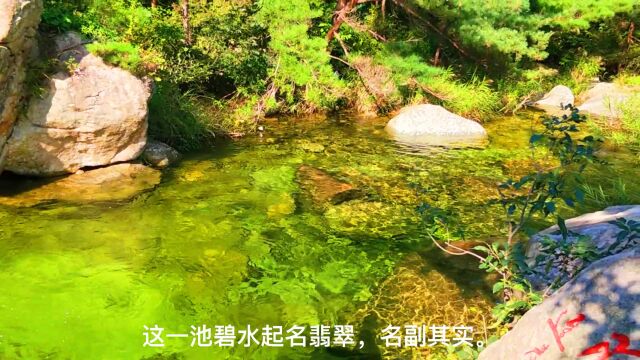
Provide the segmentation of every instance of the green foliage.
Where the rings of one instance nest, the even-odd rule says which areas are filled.
[[[570,279],[583,269],[586,264],[592,262],[598,258],[597,249],[589,237],[583,236],[579,236],[574,240],[569,243],[567,236],[564,236],[560,242],[548,237],[543,238],[541,241],[540,255],[536,259],[544,265],[546,273],[553,266],[557,267],[560,271]],[[566,226],[562,231],[566,231]]]
[[[471,255],[480,261],[479,267],[490,273],[494,273],[500,277],[493,286],[493,293],[502,295],[504,301],[495,307],[493,313],[496,322],[496,326],[510,322],[541,301],[543,297],[534,291],[524,276],[531,271],[525,260],[522,243],[516,242],[516,238],[533,218],[554,215],[565,239],[569,236],[564,221],[556,212],[562,203],[570,207],[584,201],[584,194],[579,189],[575,191],[572,185],[578,182],[587,165],[599,162],[595,155],[598,142],[592,135],[573,139],[580,131],[579,126],[586,121],[585,117],[580,115],[574,107],[570,116],[543,118],[544,131],[531,136],[532,161],[536,162],[535,171],[516,179],[508,179],[499,185],[500,202],[505,212],[508,230],[507,241],[475,246],[471,251],[456,247],[445,224],[446,219],[440,214],[427,211],[426,222],[430,227],[427,231],[436,246],[452,255]],[[577,244],[557,244],[545,243],[543,251],[549,252],[555,256],[559,253],[566,257],[589,259],[594,255],[593,249],[581,242]],[[549,159],[542,161],[536,158],[536,149],[543,147],[542,157],[552,156],[554,160],[549,167]],[[447,248],[439,244],[437,239],[447,239]],[[575,268],[571,271],[579,272],[579,266],[572,264]],[[423,206],[422,210],[430,210],[428,206]]]
[[[626,183],[620,178],[612,180],[610,186],[605,189],[602,185],[592,186],[588,184],[581,184],[580,189],[584,194],[585,202],[590,204],[593,208],[605,208],[610,206],[628,204],[633,203],[633,196],[628,191]]]
[[[407,43],[391,43],[378,57],[377,61],[392,71],[394,81],[407,102],[420,101],[425,97],[434,102],[442,104],[452,111],[463,115],[482,119],[497,110],[498,98],[495,92],[483,81],[476,77],[466,83],[456,80],[452,70],[433,66],[426,64],[421,54],[422,49]]]
[[[136,74],[140,74],[143,72],[142,65],[142,59],[139,48],[129,43],[119,42],[109,42],[105,43],[93,43],[87,45],[87,49],[94,54],[103,58],[106,63],[122,68]]]
[[[315,7],[315,2],[306,0],[292,0],[260,1],[260,9],[256,15],[258,22],[268,29],[270,37],[269,48],[272,54],[269,75],[271,80],[283,98],[285,106],[295,110],[296,102],[301,102],[304,106],[313,108],[331,108],[343,94],[344,84],[335,74],[330,64],[330,58],[327,52],[327,41],[322,37],[308,35],[312,21],[321,16],[322,12]]]
[[[605,249],[599,249],[590,237],[568,231],[563,221],[559,221],[560,228],[563,236],[560,241],[548,237],[542,238],[540,252],[536,257],[534,267],[539,274],[550,274],[552,268],[557,275],[549,284],[549,289],[556,289],[576,276],[583,269],[593,262],[634,247],[640,245],[640,222],[621,218],[609,223],[620,229],[614,241]]]
[[[442,0],[436,1],[419,0],[414,2],[424,11],[448,24],[465,46],[477,53],[485,56],[493,53],[495,58],[506,60],[506,58],[517,61],[526,58],[537,60],[543,60],[547,55],[545,50],[551,34],[541,29],[543,22],[543,17],[532,10],[528,1],[510,2],[503,2],[499,1],[489,2],[470,0],[451,2]]]
[[[64,32],[71,30],[77,30],[82,26],[79,18],[77,12],[83,8],[80,1],[50,0],[44,0],[43,4],[44,6],[41,22],[42,28],[48,31]]]
[[[212,120],[200,112],[191,94],[181,94],[178,88],[170,82],[158,82],[149,103],[149,133],[150,137],[164,142],[181,151],[187,151],[194,150],[211,142],[215,137],[216,128]]]
[[[640,114],[637,110],[640,106],[640,94],[633,94],[624,101],[615,105],[620,116],[615,122],[606,122],[597,120],[592,123],[592,127],[606,138],[615,146],[623,146],[628,147],[637,152],[640,150]],[[630,81],[634,81],[632,77]]]
[[[547,153],[554,156],[558,166],[547,168],[540,164],[537,171],[517,179],[509,179],[499,186],[503,206],[506,210],[510,228],[516,230],[521,230],[525,220],[539,214],[546,216],[556,213],[560,200],[570,207],[574,207],[576,203],[584,201],[584,195],[579,189],[574,191],[572,185],[580,182],[581,176],[587,165],[598,162],[594,152],[599,141],[591,135],[576,139],[571,136],[580,132],[579,125],[585,122],[586,118],[578,113],[574,107],[570,116],[544,118],[542,122],[545,127],[544,132],[532,135],[530,141],[532,148],[542,145]]]
[[[639,36],[629,20],[639,13],[632,0],[587,1],[577,4],[563,0],[555,0],[488,3],[474,0],[438,1],[387,2],[384,15],[377,1],[358,5],[349,14],[349,19],[339,28],[339,39],[327,44],[326,35],[332,25],[336,3],[317,0],[271,1],[229,0],[191,1],[188,20],[192,41],[187,43],[179,1],[161,1],[155,9],[143,0],[45,0],[42,27],[45,31],[62,32],[74,29],[95,42],[89,48],[112,64],[129,70],[137,75],[149,75],[191,95],[181,100],[193,102],[183,107],[198,108],[208,114],[224,108],[229,117],[216,116],[218,129],[237,134],[256,129],[255,121],[264,115],[334,110],[356,105],[362,110],[389,111],[402,104],[422,102],[436,103],[464,116],[485,119],[497,111],[501,99],[506,111],[517,110],[527,96],[540,92],[553,80],[559,80],[579,91],[595,76],[605,77],[614,68],[628,70],[630,82],[637,69],[637,45],[630,40]],[[562,75],[539,77],[533,69],[541,60],[562,70]],[[160,132],[184,127],[167,124]],[[198,128],[209,129],[209,120]],[[187,140],[194,134],[178,135]],[[497,82],[487,79],[489,73]]]
[[[605,256],[608,255],[618,253],[626,249],[629,249],[640,245],[640,222],[629,219],[620,218],[610,222],[609,223],[618,227],[620,230],[616,236],[616,241],[608,247]]]
[[[620,106],[622,115],[621,117],[622,131],[623,135],[618,139],[618,143],[637,145],[640,145],[640,112],[637,111],[640,107],[640,94],[636,94],[628,99]]]

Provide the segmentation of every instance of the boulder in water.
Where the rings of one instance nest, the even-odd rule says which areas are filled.
[[[429,104],[424,104],[406,107],[396,116],[388,122],[386,129],[397,141],[408,144],[441,146],[454,145],[462,146],[484,144],[487,138],[487,131],[478,123],[452,113],[440,106]]]
[[[141,157],[144,162],[155,168],[165,168],[179,161],[181,157],[179,152],[166,144],[158,141],[149,140],[143,152]]]
[[[479,356],[479,360],[543,359],[604,359],[612,356],[622,359],[631,354],[640,352],[640,249],[636,248],[595,262],[539,305],[535,306],[522,317],[511,331],[485,349]]]
[[[7,143],[6,169],[21,175],[50,176],[74,173],[80,168],[102,166],[132,160],[138,157],[146,146],[147,122],[147,101],[150,95],[149,86],[125,70],[107,65],[98,57],[88,53],[79,41],[80,37],[67,34],[56,38],[56,50],[63,51],[57,57],[78,61],[72,73],[62,71],[52,76],[42,97],[33,96],[15,125],[13,132]]]
[[[640,94],[640,91],[636,91],[632,88],[618,85],[611,83],[597,83],[579,97],[582,101],[578,108],[584,113],[593,116],[609,119],[618,119],[621,115],[621,107],[629,98],[635,94]]]
[[[330,175],[324,171],[307,165],[303,165],[298,168],[297,176],[298,182],[305,193],[312,201],[314,207],[323,208],[328,204],[338,204],[342,202],[354,199],[360,196],[361,192],[355,188],[350,184],[341,181]]]
[[[107,202],[128,200],[143,192],[154,188],[160,181],[161,175],[160,171],[138,164],[123,163],[101,168],[81,172],[59,179],[40,179],[32,180],[20,179],[18,184],[14,186],[4,186],[0,187],[11,192],[0,192],[0,204],[11,206],[32,206],[53,201],[60,201],[74,203]]]
[[[533,107],[547,112],[553,115],[561,115],[566,113],[565,107],[568,105],[572,105],[575,103],[575,99],[571,89],[563,85],[557,85],[546,94],[545,94],[543,98],[537,101],[533,105]]]

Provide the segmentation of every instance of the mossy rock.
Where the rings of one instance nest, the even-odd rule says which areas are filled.
[[[380,202],[352,201],[330,207],[324,214],[331,228],[342,235],[361,240],[369,240],[377,238],[390,239],[414,232],[419,222],[419,218],[417,214],[404,206],[387,204]]]

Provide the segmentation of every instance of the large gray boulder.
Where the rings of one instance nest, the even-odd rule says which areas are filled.
[[[513,329],[496,342],[487,347],[479,356],[479,360],[504,360],[523,359],[528,360],[583,359],[587,360],[608,359],[629,359],[638,357],[640,353],[640,249],[636,248],[595,262],[551,296],[525,314],[518,322]]]
[[[88,53],[77,35],[67,34],[55,39],[55,52],[61,60],[75,60],[77,64],[72,72],[61,71],[51,77],[43,97],[34,96],[27,105],[26,110],[16,123],[12,134],[7,143],[6,169],[18,174],[38,176],[51,176],[74,172],[85,167],[102,166],[136,159],[146,146],[148,101],[150,94],[149,86],[125,70],[107,65],[98,57]]]
[[[478,123],[473,121],[452,113],[440,106],[428,104],[405,107],[399,114],[389,121],[386,127],[387,132],[396,140],[400,142],[409,144],[442,145],[476,145],[484,143],[487,138],[487,131]]]
[[[533,107],[547,112],[553,115],[560,115],[565,113],[565,109],[567,105],[574,105],[575,99],[571,89],[563,85],[558,85],[552,89],[541,99],[533,103]]]
[[[609,223],[618,219],[635,220],[640,221],[640,206],[613,206],[601,211],[586,214],[564,221],[569,233],[566,241],[573,246],[581,240],[581,246],[586,245],[593,249],[597,254],[606,254],[617,241],[616,237],[621,230],[618,226]],[[563,284],[571,278],[573,272],[588,264],[584,263],[583,259],[577,258],[567,259],[561,254],[554,255],[542,254],[543,240],[546,239],[558,243],[564,240],[558,226],[553,226],[536,234],[530,239],[526,255],[528,264],[536,271],[528,277],[533,286],[538,289],[543,289],[555,282]],[[624,247],[618,246],[610,250],[614,252],[624,250]],[[552,265],[548,265],[549,261]]]
[[[621,113],[620,107],[635,93],[640,95],[640,91],[636,91],[632,88],[618,85],[611,83],[597,83],[580,96],[581,103],[578,107],[582,113],[598,117],[610,119],[616,119],[620,117]]]
[[[6,153],[5,144],[12,131],[13,125],[18,115],[19,105],[25,92],[24,85],[27,63],[35,42],[36,29],[39,23],[42,10],[42,0],[0,0],[0,173],[2,169]]]

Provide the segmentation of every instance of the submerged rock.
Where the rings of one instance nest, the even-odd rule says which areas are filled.
[[[551,90],[541,99],[533,103],[533,107],[547,112],[553,115],[561,115],[567,113],[565,107],[570,104],[575,105],[575,99],[571,89],[563,85],[557,85]]]
[[[585,359],[610,358],[604,354],[612,355],[617,354],[622,358],[629,353],[621,350],[640,350],[640,269],[640,249],[633,249],[601,260],[592,264],[578,276],[524,315],[511,331],[483,351],[479,356],[479,360],[544,359]]]
[[[405,107],[399,115],[390,120],[386,127],[387,132],[391,134],[394,139],[400,142],[409,144],[443,146],[450,145],[463,146],[470,145],[475,146],[484,144],[487,138],[487,131],[478,123],[450,112],[440,106],[428,104]]]
[[[5,143],[10,134],[19,112],[20,104],[25,92],[24,86],[28,58],[35,43],[36,30],[39,23],[43,5],[41,0],[0,0],[0,171],[1,173],[5,157]]]
[[[330,207],[324,214],[331,228],[335,231],[345,236],[360,240],[383,239],[390,239],[411,233],[416,230],[416,226],[419,221],[415,212],[405,206],[388,204],[380,202],[370,202],[359,200],[354,200]]]
[[[322,144],[305,140],[301,140],[296,142],[296,145],[300,147],[302,149],[307,152],[316,153],[321,153],[325,151],[325,147]]]
[[[640,94],[640,91],[635,91],[630,87],[621,86],[611,83],[597,83],[579,97],[582,101],[578,107],[582,113],[598,117],[612,119],[616,119],[620,117],[621,113],[620,107],[635,93]]]
[[[583,242],[580,246],[590,246],[598,253],[603,254],[609,251],[611,246],[616,243],[618,234],[621,230],[618,226],[608,223],[621,218],[640,221],[640,206],[614,206],[601,211],[586,214],[565,221],[569,234],[567,241],[571,244],[575,244],[579,241]],[[543,239],[548,239],[559,243],[564,240],[557,226],[553,226],[533,236],[530,240],[526,255],[530,266],[537,272],[528,278],[535,288],[542,289],[557,281],[563,284],[570,279],[571,273],[567,268],[572,269],[576,266],[586,265],[582,259],[576,259],[574,264],[565,264],[566,260],[558,258],[554,255],[546,255],[541,253]],[[613,253],[625,250],[625,248],[611,249]],[[552,263],[552,266],[547,266],[548,262]],[[546,257],[554,257],[550,259]]]
[[[374,341],[378,341],[383,329],[391,324],[413,325],[460,324],[474,328],[467,335],[472,338],[472,343],[484,338],[484,332],[486,325],[486,314],[491,311],[492,303],[490,298],[483,296],[478,289],[465,282],[463,286],[452,278],[452,272],[456,272],[455,266],[448,265],[451,272],[440,271],[426,258],[415,253],[411,253],[398,263],[392,274],[376,287],[367,304],[359,309],[354,315],[346,315],[355,319],[347,319],[349,323],[362,324],[371,318],[376,326],[372,331],[376,334]],[[379,343],[383,354],[382,358],[391,359],[427,359],[438,358],[437,354],[442,350],[440,346],[431,347],[427,344],[415,346],[387,347]],[[461,271],[467,278],[471,278],[468,271]]]
[[[149,140],[143,152],[141,157],[144,162],[156,168],[164,168],[176,163],[176,162],[180,160],[181,156],[179,152],[168,145],[164,143],[157,141]]]
[[[39,180],[29,184],[23,179],[19,180],[22,186],[17,186],[19,192],[14,194],[0,193],[0,204],[5,205],[26,207],[52,201],[60,201],[78,203],[117,201],[122,201],[130,199],[143,192],[154,188],[160,181],[161,175],[160,171],[138,164],[125,163],[81,172],[56,180]]]
[[[307,165],[303,165],[298,168],[297,178],[301,188],[307,196],[313,202],[313,206],[320,208],[324,207],[328,204],[337,204],[360,197],[362,193],[350,184],[338,180],[322,170]]]
[[[7,143],[6,169],[18,174],[37,176],[50,176],[72,173],[84,167],[102,166],[132,160],[138,157],[145,147],[147,130],[147,102],[151,91],[144,82],[124,70],[106,65],[99,57],[91,54],[79,43],[80,37],[67,34],[56,38],[56,50],[63,52],[57,56],[62,59],[73,59],[78,62],[72,74],[62,71],[52,76],[42,97],[33,96],[27,105],[25,113],[19,118]]]

